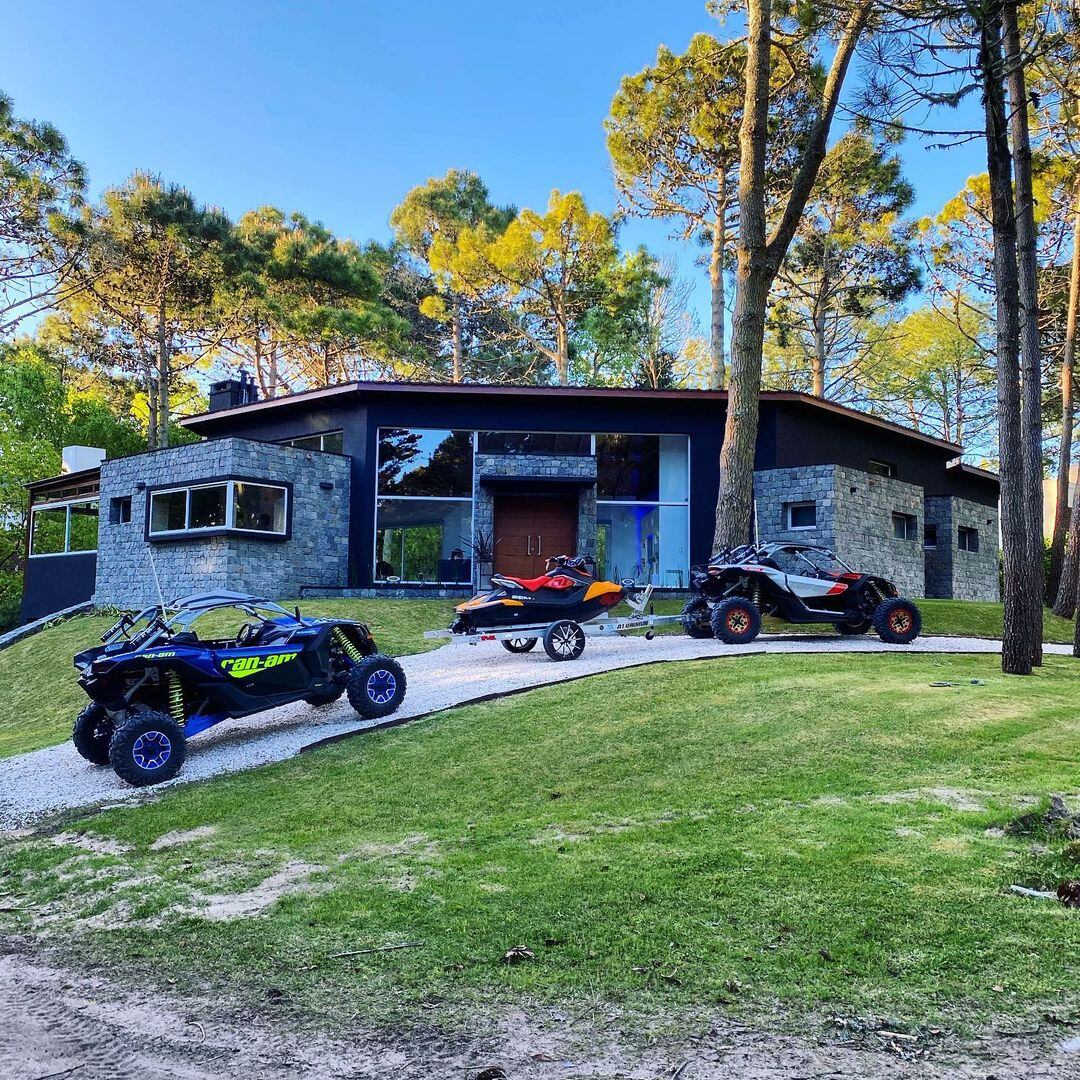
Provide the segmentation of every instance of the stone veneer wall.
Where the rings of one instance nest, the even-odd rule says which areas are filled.
[[[937,547],[926,550],[925,595],[929,597],[968,600],[998,601],[1000,597],[998,562],[999,536],[998,510],[953,496],[933,496],[926,499],[926,523],[937,527]],[[979,535],[979,552],[960,550],[958,529],[962,526],[975,528]]]
[[[347,582],[350,491],[350,462],[346,456],[228,437],[103,462],[101,482],[96,605],[136,608],[157,602],[148,551],[151,547],[166,600],[194,592],[223,589],[286,599],[298,596],[301,585],[344,586]],[[288,540],[230,535],[146,541],[147,488],[212,480],[229,476],[291,483],[291,534]],[[131,497],[131,522],[110,525],[110,500],[124,496]]]
[[[597,468],[595,457],[579,455],[498,455],[477,453],[474,463],[474,530],[489,534],[494,527],[495,490],[486,482],[493,480],[517,477],[543,481],[575,480],[590,481],[578,489],[578,553],[595,554],[596,534],[596,490]],[[480,587],[480,567],[474,563],[474,584]]]
[[[822,544],[861,571],[879,574],[895,582],[903,595],[922,596],[925,585],[923,550],[923,490],[920,486],[842,466],[818,465],[755,472],[755,497],[758,539],[765,541],[792,541]],[[786,504],[813,500],[817,505],[817,528],[793,530],[786,528]],[[891,514],[895,511],[916,517],[915,540],[899,540],[894,537]]]

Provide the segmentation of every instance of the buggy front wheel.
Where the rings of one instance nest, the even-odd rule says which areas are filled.
[[[586,637],[583,628],[572,620],[560,620],[550,625],[546,630],[543,637],[543,647],[549,658],[554,661],[569,661],[578,659],[585,649]]]
[[[104,766],[110,764],[109,747],[115,725],[103,706],[97,703],[89,703],[79,714],[74,723],[72,735],[72,742],[78,753],[86,760],[95,765]]]
[[[846,622],[841,622],[836,625],[837,631],[843,636],[854,636],[866,634],[872,628],[872,621],[868,619]]]
[[[712,610],[711,623],[716,638],[728,644],[746,644],[752,642],[761,631],[761,614],[756,604],[750,600],[736,597],[724,600]]]
[[[365,658],[355,665],[349,677],[346,690],[350,704],[359,715],[366,718],[379,718],[393,713],[405,698],[406,690],[406,676],[399,663],[391,657],[377,654]]]
[[[697,596],[687,602],[680,616],[680,624],[687,635],[696,639],[705,639],[714,637],[710,621],[710,610],[708,604]]]
[[[878,606],[874,613],[873,620],[874,628],[882,641],[895,644],[908,644],[918,637],[921,630],[921,614],[917,606],[908,599],[898,597],[887,600]]]
[[[109,760],[117,776],[133,786],[145,786],[169,780],[178,773],[186,757],[186,742],[184,733],[169,715],[153,710],[141,710],[132,714],[116,728],[109,745]]]
[[[504,639],[501,643],[504,649],[509,652],[517,654],[526,653],[530,651],[536,646],[538,640],[535,636],[522,638]]]

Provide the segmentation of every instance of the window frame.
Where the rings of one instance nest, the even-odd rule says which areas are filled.
[[[980,551],[980,543],[979,530],[976,526],[957,525],[957,550],[977,555]],[[966,535],[974,537],[974,546],[970,546],[970,543],[965,545],[961,538]]]
[[[900,542],[913,543],[918,540],[918,515],[899,510],[892,510],[890,519],[892,527],[892,539]],[[897,535],[897,523],[902,520],[904,524],[904,536]]]
[[[342,428],[308,433],[287,438],[280,440],[280,445],[303,450],[316,450],[316,452],[327,453],[344,456],[344,432]],[[326,437],[336,435],[342,436],[343,447],[341,451],[325,449],[325,443]],[[319,438],[319,444],[318,448],[298,446],[297,442],[301,440],[314,439]]]
[[[896,464],[882,459],[868,459],[868,472],[872,475],[879,476],[885,478],[897,478],[898,472]]]
[[[816,500],[800,500],[783,503],[785,531],[791,531],[804,532],[813,531],[818,528],[817,514],[818,508]],[[814,522],[810,525],[797,525],[793,524],[792,510],[812,507],[814,512]]]
[[[97,504],[99,529],[101,510],[99,493],[92,496],[68,499],[52,502],[34,503],[29,509],[30,517],[26,540],[26,558],[49,558],[74,555],[96,555],[98,549],[97,544],[92,548],[74,551],[70,549],[71,537],[71,507],[77,505]],[[33,553],[35,524],[35,517],[38,511],[61,510],[65,510],[64,551]]]
[[[928,524],[924,522],[924,530],[923,545],[924,551],[932,551],[937,550],[938,544],[938,526],[934,523]],[[933,531],[933,540],[931,541],[928,534]]]
[[[275,541],[288,541],[292,536],[293,484],[288,481],[273,481],[258,477],[232,475],[222,477],[194,480],[177,484],[159,485],[146,489],[144,539],[149,542],[194,539],[213,536],[228,535]],[[235,522],[236,484],[269,488],[283,492],[285,497],[284,530],[280,532],[236,527]],[[191,490],[226,487],[225,525],[190,528]],[[153,497],[176,491],[185,491],[185,525],[183,529],[152,530]]]

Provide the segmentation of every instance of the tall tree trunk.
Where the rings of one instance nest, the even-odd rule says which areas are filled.
[[[462,383],[463,358],[462,337],[461,302],[456,295],[453,300],[451,321],[452,339],[452,383]]]
[[[1011,156],[1007,134],[1002,55],[1002,25],[1000,5],[995,5],[981,17],[979,60],[982,78],[993,239],[993,265],[996,291],[997,391],[1001,488],[1001,526],[1004,566],[1005,603],[1002,668],[1008,674],[1031,674],[1033,647],[1023,590],[1028,578],[1024,568],[1028,557],[1024,491],[1025,484],[1021,426],[1019,295]]]
[[[158,448],[169,447],[169,421],[170,417],[169,382],[171,367],[170,361],[171,345],[171,336],[166,319],[164,298],[159,303],[157,334],[158,398]]]
[[[1067,535],[1071,528],[1074,532],[1080,513],[1075,512],[1070,519],[1070,475],[1072,464],[1071,456],[1074,422],[1074,367],[1078,316],[1080,312],[1080,184],[1078,182],[1073,211],[1074,217],[1073,244],[1066,330],[1060,374],[1060,382],[1062,401],[1062,426],[1058,454],[1054,527],[1050,556],[1050,568],[1047,589],[1048,600],[1053,601],[1055,610],[1060,602],[1060,587]],[[1075,597],[1075,584],[1069,601],[1071,605]]]
[[[723,265],[726,241],[726,207],[721,207],[713,224],[709,270],[711,303],[710,346],[711,367],[710,374],[710,389],[720,390],[724,388],[726,380],[725,345],[725,306]],[[725,177],[721,176],[721,185],[725,185]]]
[[[158,397],[156,371],[156,367],[152,357],[144,351],[144,380],[147,398],[148,410],[147,433],[147,448],[152,451],[158,449]]]
[[[750,537],[753,494],[753,466],[757,435],[766,311],[771,286],[790,246],[825,157],[829,133],[847,71],[872,9],[872,4],[854,4],[836,48],[823,90],[821,109],[810,130],[782,215],[770,239],[767,234],[765,195],[767,138],[771,65],[771,0],[747,0],[747,48],[744,107],[739,139],[740,151],[739,198],[740,226],[737,248],[736,298],[733,318],[729,389],[723,446],[721,451],[714,542],[717,547],[744,543]]]
[[[1077,610],[1078,594],[1080,590],[1080,523],[1077,522],[1078,506],[1080,502],[1080,478],[1073,487],[1072,497],[1074,524],[1069,531],[1056,600],[1053,606],[1054,613],[1064,618],[1072,619]]]
[[[1033,664],[1042,664],[1044,573],[1042,425],[1042,352],[1039,327],[1037,233],[1025,66],[1018,19],[1018,0],[1005,0],[1003,11],[1003,37],[1005,48],[1010,111],[1009,124],[1014,160],[1014,177],[1021,334],[1021,423],[1027,556],[1024,568],[1026,583],[1023,594],[1031,640]]]
[[[569,368],[568,337],[567,329],[563,322],[559,321],[556,327],[556,372],[558,385],[567,385]]]
[[[812,376],[812,396],[823,398],[825,394],[825,379],[827,362],[825,340],[825,311],[822,297],[818,297],[813,315],[813,338],[814,352],[811,360]]]

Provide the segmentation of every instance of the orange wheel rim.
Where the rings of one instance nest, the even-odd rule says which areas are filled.
[[[729,630],[734,633],[743,633],[749,628],[749,617],[747,612],[741,609],[737,609],[730,612],[727,617],[727,625]]]
[[[896,633],[906,633],[911,627],[912,623],[910,615],[905,611],[895,611],[890,618],[890,628]]]

